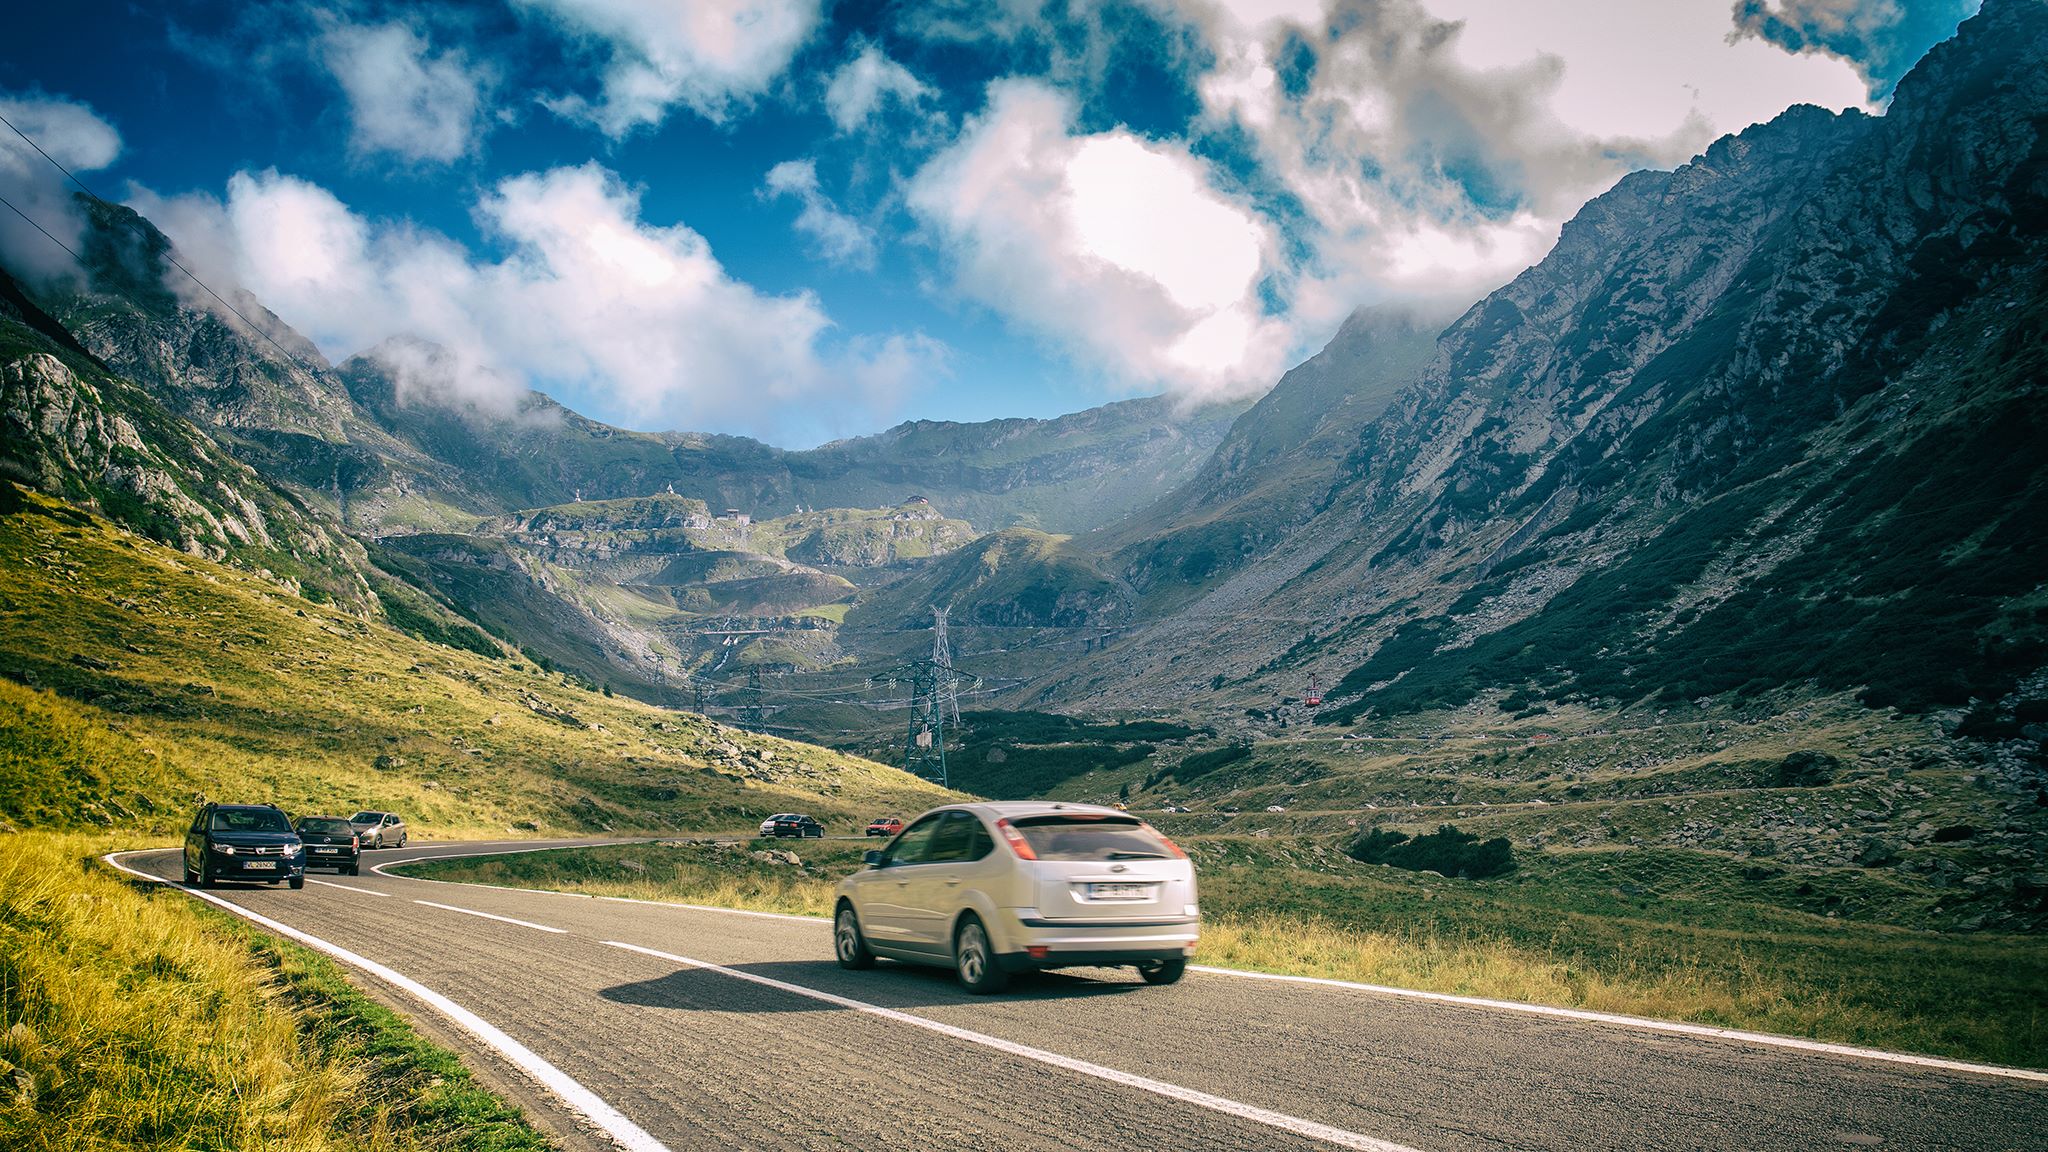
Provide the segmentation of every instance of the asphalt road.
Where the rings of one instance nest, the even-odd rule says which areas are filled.
[[[948,973],[883,963],[871,972],[845,972],[832,963],[829,924],[820,921],[438,883],[372,874],[354,878],[313,873],[305,890],[230,885],[211,890],[234,905],[339,946],[387,970],[363,983],[410,978],[397,995],[436,1036],[467,1050],[562,1132],[595,1110],[639,1149],[1279,1149],[1344,1147],[1431,1152],[1471,1149],[2048,1149],[2048,1082],[1378,993],[1349,986],[1285,983],[1194,971],[1178,986],[1151,989],[1120,969],[1047,974],[994,999],[963,994]],[[470,1012],[597,1101],[507,1070],[506,1048],[446,1019],[445,1001]],[[369,864],[534,844],[423,844],[365,855]],[[124,855],[127,867],[176,881],[175,852]]]

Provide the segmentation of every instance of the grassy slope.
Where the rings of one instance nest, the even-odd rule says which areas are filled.
[[[132,885],[84,862],[115,844],[105,837],[29,833],[0,836],[0,1072],[9,1087],[0,1096],[0,1146],[20,1152],[51,1150],[230,1148],[322,1152],[360,1149],[541,1150],[552,1144],[508,1105],[478,1086],[455,1056],[420,1041],[398,1017],[355,990],[332,964],[310,952],[263,936],[167,887]]]
[[[275,801],[292,812],[373,807],[400,810],[426,835],[736,828],[793,806],[852,823],[876,808],[919,807],[943,794],[891,769],[820,749],[740,733],[702,720],[574,688],[529,666],[438,646],[290,596],[259,578],[169,551],[32,495],[25,506],[0,518],[0,670],[19,683],[0,682],[0,819],[46,827],[101,825],[160,832],[177,827],[197,797]]]
[[[167,888],[135,888],[89,867],[99,852],[154,840],[182,825],[198,797],[274,801],[296,812],[396,808],[424,835],[735,827],[793,806],[851,825],[877,809],[926,807],[947,794],[871,762],[736,731],[572,687],[526,666],[436,645],[290,595],[269,581],[160,547],[50,499],[13,492],[0,520],[0,770],[0,1078],[0,1148],[528,1149],[548,1145],[511,1107],[474,1085],[455,1056],[422,1041],[394,1015],[366,999],[327,961],[249,930]],[[44,830],[104,828],[96,837]]]

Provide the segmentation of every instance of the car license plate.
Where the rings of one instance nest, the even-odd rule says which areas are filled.
[[[271,861],[249,861],[244,864],[245,870],[274,870],[277,866],[275,862]]]
[[[1153,885],[1138,883],[1091,883],[1088,887],[1088,896],[1093,899],[1141,900],[1151,898]]]
[[[312,850],[317,854],[332,855],[339,853],[339,848],[327,847],[317,847]]]

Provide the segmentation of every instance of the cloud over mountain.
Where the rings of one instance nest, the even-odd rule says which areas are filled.
[[[506,253],[497,260],[480,259],[447,238],[401,222],[367,219],[321,186],[271,170],[232,177],[225,197],[136,195],[133,205],[160,225],[207,277],[244,286],[335,358],[405,334],[447,347],[453,360],[432,388],[487,410],[506,411],[529,386],[578,402],[590,397],[631,414],[642,426],[739,426],[786,438],[820,438],[881,419],[912,383],[934,370],[944,351],[918,335],[834,340],[831,320],[811,294],[766,294],[730,276],[701,235],[683,224],[657,225],[641,217],[639,194],[596,163],[513,176],[481,195],[476,215]]]

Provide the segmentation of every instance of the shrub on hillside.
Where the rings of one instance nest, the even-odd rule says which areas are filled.
[[[1351,857],[1366,863],[1383,864],[1412,871],[1432,871],[1448,877],[1483,879],[1506,874],[1516,868],[1510,842],[1503,837],[1483,841],[1446,823],[1433,832],[1415,838],[1389,829],[1372,829],[1360,835],[1346,851]]]

